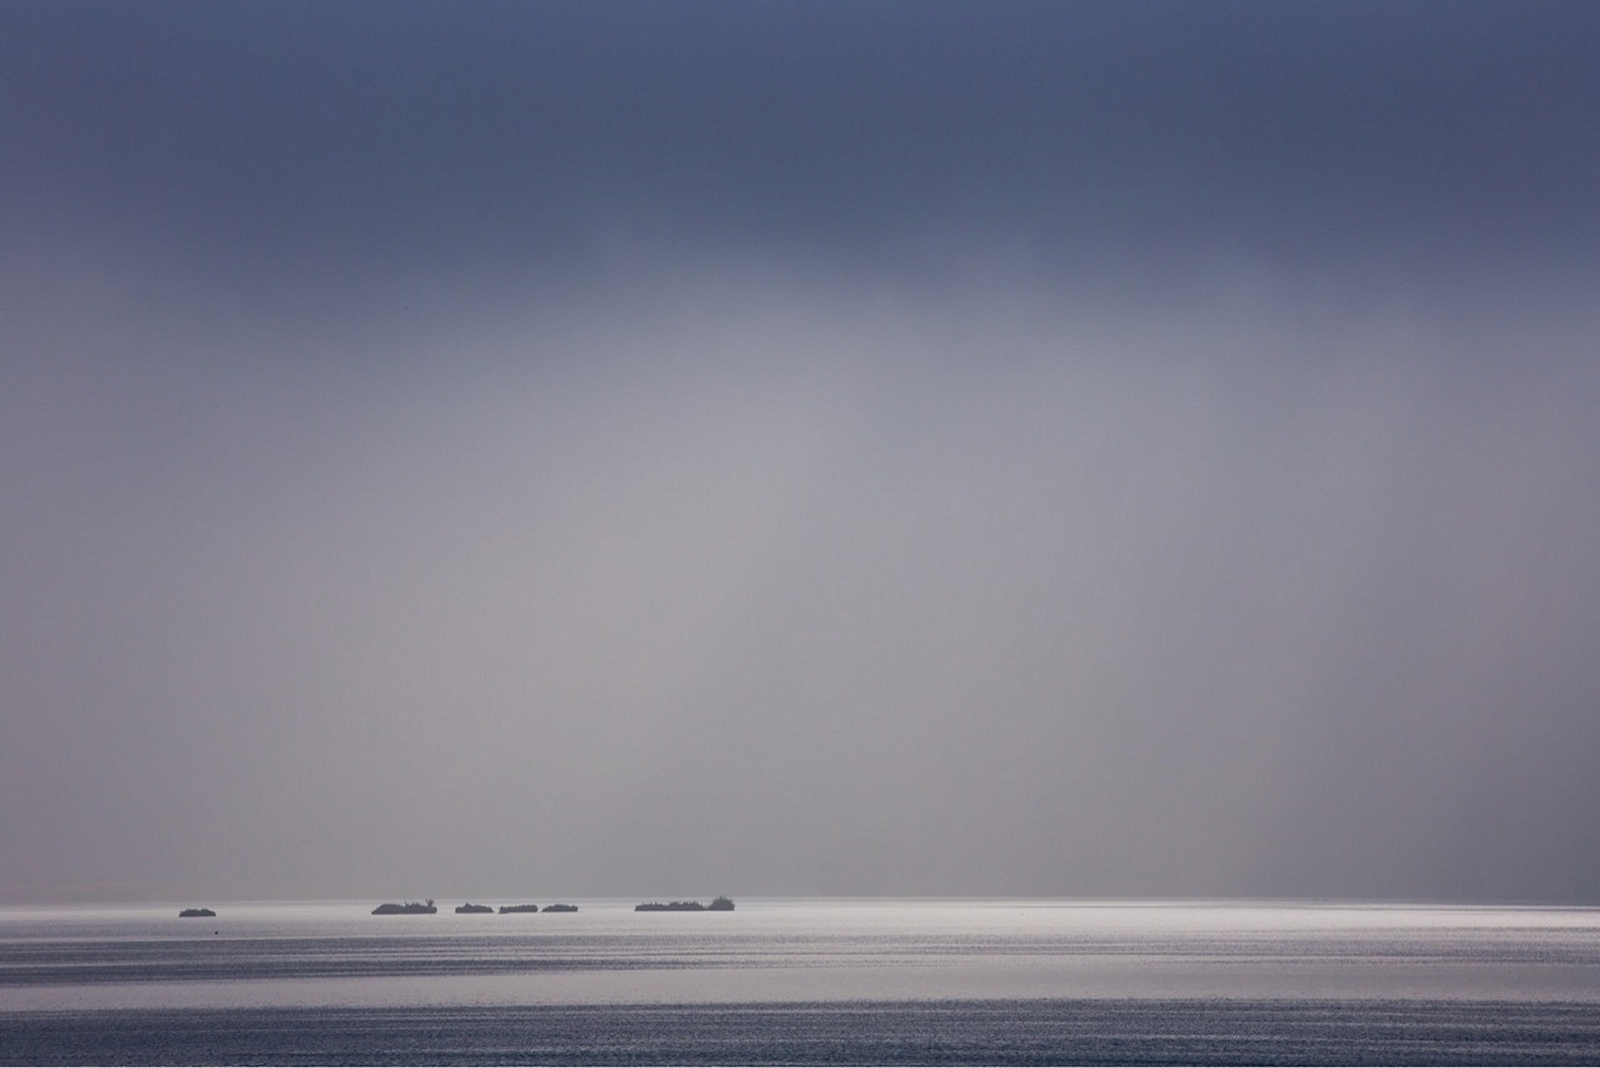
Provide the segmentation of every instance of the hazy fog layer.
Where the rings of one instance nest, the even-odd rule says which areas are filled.
[[[1588,5],[1356,4],[251,5],[11,3],[0,16],[0,900],[378,895],[955,894],[1278,895],[1600,900],[1600,256],[1600,21]]]

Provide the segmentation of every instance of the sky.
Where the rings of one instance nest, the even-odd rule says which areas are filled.
[[[1309,898],[1600,903],[1600,67],[1600,10],[1588,3],[947,2],[213,3],[11,0],[0,22],[0,902],[460,896],[948,895]]]

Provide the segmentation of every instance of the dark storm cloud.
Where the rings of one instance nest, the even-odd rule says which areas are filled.
[[[898,265],[958,260],[973,236],[1005,235],[1077,271],[1115,271],[1215,244],[1263,253],[1308,271],[1339,256],[1396,257],[1585,254],[1593,234],[1600,91],[1591,54],[1598,21],[1586,5],[1398,5],[1136,4],[1109,5],[363,5],[15,5],[8,10],[5,132],[14,189],[62,210],[153,228],[212,268],[246,265],[274,276],[316,269],[400,272],[511,260],[578,269],[615,227],[637,241],[797,251]]]
[[[0,635],[0,896],[786,892],[1290,894],[1594,900],[1600,873],[1594,826],[1600,612],[1600,390],[1595,303],[1600,86],[1595,9],[1579,4],[6,4],[0,14]]]

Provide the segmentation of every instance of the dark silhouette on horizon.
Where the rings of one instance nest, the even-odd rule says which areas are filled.
[[[708,906],[698,901],[673,901],[668,903],[650,902],[640,904],[635,907],[635,912],[689,912],[712,911],[733,911],[735,906],[730,898],[719,896]]]
[[[409,901],[402,904],[389,902],[381,904],[372,911],[372,915],[398,915],[435,914],[437,910],[433,899],[429,898],[423,903]]]
[[[208,908],[185,908],[179,912],[179,918],[212,918],[216,916],[216,912]]]

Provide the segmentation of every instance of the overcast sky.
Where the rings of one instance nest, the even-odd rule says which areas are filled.
[[[318,897],[790,894],[1237,895],[1600,902],[1600,9],[1589,3],[628,3],[12,3],[0,21],[0,901]]]

